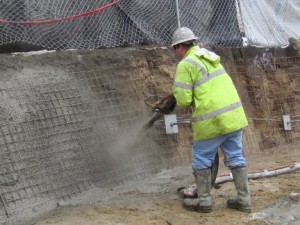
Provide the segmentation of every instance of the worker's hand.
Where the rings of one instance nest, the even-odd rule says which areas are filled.
[[[151,104],[152,109],[154,109],[158,108],[161,103],[161,101],[157,101]]]
[[[171,94],[169,95],[168,95],[159,101],[156,102],[152,104],[152,107],[153,111],[159,111],[163,113],[163,114],[167,114],[171,112],[175,109],[176,105],[176,101],[175,97]]]

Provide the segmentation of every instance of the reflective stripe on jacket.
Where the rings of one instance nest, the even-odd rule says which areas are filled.
[[[187,107],[191,105],[193,107],[192,124],[194,140],[203,140],[212,138],[238,130],[248,125],[247,119],[238,94],[236,89],[230,77],[220,63],[220,57],[214,53],[195,45],[194,47],[190,48],[183,59],[178,63],[173,89],[173,93],[176,99],[177,105],[180,107]]]

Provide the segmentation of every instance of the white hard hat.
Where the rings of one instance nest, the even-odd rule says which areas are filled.
[[[177,28],[174,33],[172,37],[172,42],[171,46],[175,46],[175,45],[189,41],[196,40],[200,38],[196,37],[192,30],[186,27],[180,27],[182,28]]]

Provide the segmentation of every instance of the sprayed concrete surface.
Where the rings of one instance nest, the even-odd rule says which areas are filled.
[[[220,189],[212,189],[213,202],[213,211],[208,214],[203,214],[195,212],[187,211],[182,207],[182,200],[176,191],[178,187],[191,184],[193,178],[190,166],[184,166],[171,169],[166,169],[154,175],[145,175],[144,178],[132,180],[114,187],[104,189],[94,188],[83,195],[70,201],[61,201],[55,210],[27,224],[36,225],[94,225],[98,224],[113,225],[132,225],[149,224],[162,225],[203,224],[207,225],[220,224],[228,225],[237,224],[260,225],[264,224],[279,225],[293,225],[300,224],[300,199],[290,197],[291,193],[300,193],[300,175],[299,171],[275,177],[250,180],[250,187],[253,205],[251,214],[242,213],[226,208],[226,199],[236,193],[232,182],[222,184]],[[266,169],[275,168],[293,162],[299,158],[299,152],[297,144],[280,150],[280,159],[275,148],[273,154],[261,154],[249,157],[248,161],[249,165],[249,172],[259,171]],[[219,174],[228,172],[222,162]]]

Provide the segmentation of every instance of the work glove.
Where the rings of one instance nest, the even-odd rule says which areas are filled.
[[[160,112],[164,114],[168,114],[174,111],[174,110],[176,106],[176,100],[173,94],[170,94],[168,95],[159,101],[152,104],[152,110],[155,112],[159,111]]]

